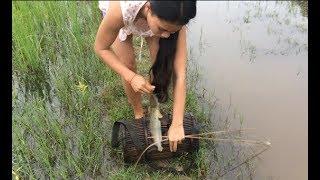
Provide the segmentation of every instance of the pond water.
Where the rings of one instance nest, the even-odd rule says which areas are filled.
[[[222,127],[224,118],[230,120],[229,128],[255,128],[254,136],[266,138],[271,142],[272,147],[259,156],[260,160],[256,163],[253,179],[307,179],[307,169],[308,145],[307,141],[308,119],[308,18],[301,4],[287,1],[249,2],[197,1],[197,17],[188,25],[188,44],[190,52],[201,69],[203,87],[209,92],[213,92],[216,105],[212,117],[214,125]]]

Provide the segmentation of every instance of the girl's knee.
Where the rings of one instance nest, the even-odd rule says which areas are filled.
[[[136,70],[136,63],[134,54],[132,53],[133,54],[120,55],[119,57],[121,62],[128,68],[133,71]]]
[[[114,43],[113,42],[112,48],[115,53],[119,58],[119,59],[125,66],[131,70],[135,70],[136,68],[136,64],[134,51],[132,41],[132,36],[127,36],[127,38],[126,40],[121,42],[118,36]]]
[[[136,63],[134,59],[134,57],[132,61],[131,57],[129,61],[129,59],[124,60],[125,62],[124,63],[127,68],[133,71],[137,70],[136,69]]]

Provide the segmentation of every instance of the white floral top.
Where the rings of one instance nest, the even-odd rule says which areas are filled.
[[[122,13],[124,25],[124,27],[120,29],[119,34],[119,38],[121,41],[125,41],[127,36],[128,35],[132,34],[141,36],[146,37],[150,36],[149,37],[154,35],[148,26],[147,21],[143,19],[137,19],[136,21],[136,17],[139,11],[142,7],[147,1],[120,1],[120,5]],[[99,8],[104,14],[107,12],[109,3],[108,1],[99,1]]]

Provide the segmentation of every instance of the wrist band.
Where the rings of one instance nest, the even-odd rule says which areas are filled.
[[[133,79],[137,74],[135,73],[129,82],[131,85],[131,82]]]
[[[184,124],[182,122],[181,124],[175,125],[170,125],[174,127],[178,127]]]

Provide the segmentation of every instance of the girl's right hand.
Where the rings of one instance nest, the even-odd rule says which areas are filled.
[[[149,93],[150,94],[155,88],[155,86],[153,86],[142,76],[138,74],[135,74],[132,78],[130,82],[129,82],[135,92],[145,93]]]

